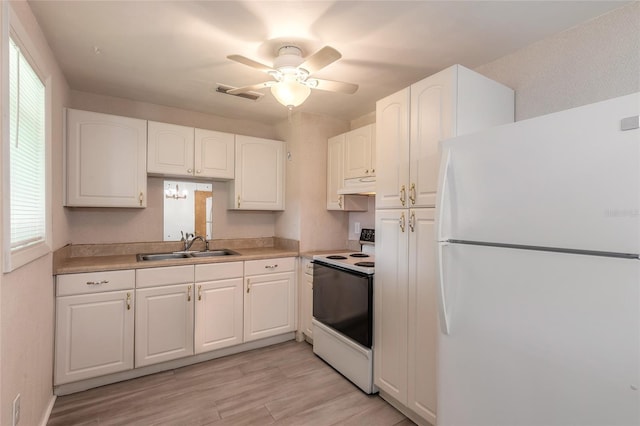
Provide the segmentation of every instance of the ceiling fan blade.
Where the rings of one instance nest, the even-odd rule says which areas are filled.
[[[359,86],[356,84],[342,82],[329,80],[317,79],[313,78],[308,80],[309,86],[316,89],[335,92],[339,92],[347,94],[354,94],[358,90]],[[317,81],[317,85],[313,84],[314,81]]]
[[[342,55],[335,49],[329,46],[326,46],[321,49],[306,59],[299,67],[306,70],[310,75],[317,71],[340,59]]]
[[[274,71],[273,68],[253,60],[240,55],[230,55],[226,58],[251,67],[263,72],[267,73],[271,71]]]
[[[259,90],[264,88],[269,87],[276,83],[275,81],[268,81],[248,86],[247,86],[231,89],[226,91],[226,93],[230,94],[235,95],[252,91]]]

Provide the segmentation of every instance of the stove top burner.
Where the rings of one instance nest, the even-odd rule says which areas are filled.
[[[327,256],[327,259],[342,260],[348,259],[347,258],[347,257],[340,255],[331,255]]]
[[[366,267],[374,267],[375,265],[375,263],[370,261],[360,261],[362,262],[357,262],[354,264],[355,266]]]
[[[364,258],[371,257],[367,254],[365,253],[354,253],[349,255],[351,256],[350,257]]]

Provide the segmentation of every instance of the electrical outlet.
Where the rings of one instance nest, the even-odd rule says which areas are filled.
[[[355,222],[354,230],[354,234],[359,235],[361,232],[361,223],[359,222]]]
[[[18,424],[20,420],[20,394],[18,394],[15,398],[13,402],[13,408],[12,425],[14,426],[18,425]]]

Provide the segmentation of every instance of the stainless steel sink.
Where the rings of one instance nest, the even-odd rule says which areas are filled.
[[[201,252],[198,252],[190,253],[190,256],[195,257],[207,257],[222,256],[237,255],[238,253],[228,249],[222,249],[218,250],[213,250]]]
[[[188,258],[191,256],[187,253],[157,253],[153,254],[137,254],[137,261],[152,261],[173,259]]]
[[[206,257],[222,256],[237,255],[238,253],[234,251],[227,249],[221,249],[217,250],[213,250],[201,252],[182,252],[162,253],[140,254],[136,255],[137,261],[154,261],[175,259]]]

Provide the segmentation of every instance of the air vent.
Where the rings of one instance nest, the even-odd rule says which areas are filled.
[[[224,85],[218,83],[218,87],[216,88],[216,92],[227,94],[227,95],[239,97],[255,101],[259,100],[265,94],[258,92],[250,91],[237,94],[231,94],[227,92],[230,90],[236,89],[236,87]]]

